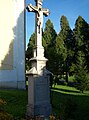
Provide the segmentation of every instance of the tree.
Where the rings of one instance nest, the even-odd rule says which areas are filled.
[[[53,46],[55,42],[55,39],[57,35],[56,30],[55,32],[53,24],[49,18],[45,24],[45,26],[43,34],[43,45],[45,48],[46,49],[49,47]]]
[[[75,80],[77,83],[76,88],[83,92],[85,90],[86,90],[89,85],[89,77],[88,72],[89,70],[87,69],[88,67],[88,61],[87,57],[88,59],[89,49],[88,47],[89,43],[89,34],[88,36],[89,32],[89,26],[85,20],[80,16],[79,16],[76,21],[75,24],[75,29],[73,30],[74,34],[75,45],[74,48],[74,65],[73,63],[74,70]]]
[[[29,41],[26,52],[26,70],[29,70],[30,68],[30,61],[29,61],[33,56],[33,49],[35,45],[35,33],[33,33],[30,38]]]
[[[74,78],[76,79],[74,79],[76,83],[76,86],[75,87],[83,93],[83,91],[87,89],[89,86],[89,78],[88,69],[87,71],[85,64],[84,66],[84,61],[85,61],[82,53],[80,51],[79,55],[80,55],[76,65],[75,68],[75,73]]]
[[[55,48],[54,50],[56,35],[57,37],[56,30],[55,32],[53,24],[50,19],[48,19],[45,25],[45,26],[43,34],[43,45],[45,49],[45,56],[48,60],[47,65],[47,69],[51,71],[52,73],[56,72],[54,71],[55,67],[55,56],[56,58],[55,53]]]
[[[53,70],[55,65],[55,63],[54,65],[55,59],[54,60],[55,53],[54,48],[56,36],[57,36],[56,31],[54,29],[53,23],[49,20],[48,20],[45,25],[45,28],[44,28],[42,40],[45,51],[45,57],[47,57],[49,61],[48,60],[47,65],[48,71],[49,69],[52,73],[54,70]],[[26,53],[26,68],[29,69],[29,63],[30,65],[29,60],[29,59],[33,57],[33,49],[35,45],[35,33],[33,33],[30,38],[29,41]]]
[[[80,16],[79,16],[76,21],[75,25],[75,29],[73,30],[74,34],[75,45],[74,43],[75,47],[74,45],[74,57],[75,63],[74,61],[75,65],[78,58],[79,54],[78,56],[79,52],[77,51],[81,51],[82,52],[80,53],[85,55],[83,56],[87,58],[85,59],[87,64],[86,65],[87,67],[88,63],[88,58],[87,60],[89,53],[89,47],[88,49],[89,41],[89,26],[85,20]]]
[[[61,70],[63,72],[62,75],[65,71],[66,75],[66,82],[68,82],[68,76],[71,63],[72,53],[72,48],[73,42],[72,44],[73,37],[73,33],[70,27],[66,17],[64,16],[62,16],[60,20],[61,29],[56,39],[56,48],[57,56],[59,56],[58,65],[59,69],[57,70]]]

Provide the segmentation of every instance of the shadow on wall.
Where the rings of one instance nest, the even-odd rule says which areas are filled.
[[[24,33],[25,29],[25,25],[24,20],[25,16],[24,11],[22,11],[19,16],[17,20],[16,24],[12,29],[10,28],[12,30],[12,34],[13,35],[9,34],[10,39],[8,42],[7,37],[8,36],[4,37],[7,38],[2,41],[6,41],[3,43],[7,45],[6,48],[5,46],[1,46],[4,47],[4,49],[1,51],[0,51],[2,55],[2,59],[0,59],[0,70],[11,70],[16,69],[17,65],[19,64],[23,65],[21,64],[24,64],[24,60],[25,46],[25,31]],[[6,53],[3,54],[3,50],[5,51],[6,49]],[[9,24],[11,23],[6,23]],[[6,43],[7,42],[9,43]]]
[[[12,70],[13,68],[13,39],[9,46],[8,50],[3,60],[1,61],[0,66],[0,70]],[[2,50],[1,52],[3,52]]]

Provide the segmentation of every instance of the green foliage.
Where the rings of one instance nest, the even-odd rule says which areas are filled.
[[[89,87],[89,74],[87,72],[86,68],[81,66],[79,66],[77,65],[76,69],[75,78],[74,79],[77,83],[75,87],[79,90],[83,92],[83,91],[88,89]]]
[[[66,82],[68,82],[68,75],[71,63],[72,51],[72,42],[73,34],[72,30],[71,30],[68,22],[66,17],[64,16],[62,16],[60,22],[61,26],[61,30],[58,35],[56,39],[56,48],[57,56],[59,56],[59,62],[57,62],[59,66],[59,68],[63,69],[62,70],[62,72],[66,72]]]
[[[89,26],[87,22],[86,22],[80,15],[76,21],[74,31],[73,29],[74,35],[74,41],[75,39],[74,44],[74,62],[76,65],[78,58],[79,60],[79,55],[81,51],[82,56],[86,58],[88,58],[86,56],[88,55],[88,51],[89,52],[87,47],[89,43]],[[89,59],[85,59],[85,61],[87,60]],[[88,64],[85,65],[87,66]],[[85,62],[87,63],[89,62]]]
[[[35,33],[33,33],[30,38],[29,41],[28,46],[26,52],[26,70],[29,70],[31,66],[30,62],[29,61],[33,56],[33,49],[35,46]]]
[[[45,49],[49,49],[47,48],[50,47],[54,46],[55,40],[57,35],[55,30],[54,29],[53,23],[52,23],[50,19],[48,19],[45,25],[44,31],[43,34],[43,47],[44,45]]]
[[[45,25],[45,26],[43,34],[43,45],[45,49],[45,56],[49,61],[47,63],[47,69],[50,70],[53,74],[55,70],[55,62],[56,58],[55,45],[55,40],[57,35],[55,30],[54,29],[53,23],[52,23],[50,19],[48,19]]]
[[[76,81],[76,86],[75,87],[82,92],[88,88],[89,86],[89,74],[87,69],[85,65],[85,60],[83,55],[81,51],[78,51],[78,55],[76,64],[74,69],[75,73],[74,76],[75,74],[74,79],[75,83]]]
[[[43,32],[43,36],[42,38],[43,44],[45,51],[45,57],[48,58],[47,67],[47,69],[53,73],[55,75],[64,75],[65,73],[65,79],[68,84],[68,79],[69,75],[73,75],[72,76],[76,73],[76,69],[74,68],[81,62],[79,61],[83,61],[83,65],[82,68],[85,66],[86,66],[87,74],[89,73],[89,25],[80,15],[77,19],[75,23],[75,27],[72,31],[70,27],[67,19],[66,16],[63,15],[60,20],[60,23],[61,29],[58,34],[56,32],[54,28],[53,24],[50,19],[46,21],[45,27]],[[33,57],[33,49],[35,46],[35,33],[33,33],[29,40],[28,47],[26,51],[26,69],[29,70],[31,66],[29,60],[29,59]],[[88,80],[87,76],[86,78],[86,82]],[[80,69],[79,67],[79,66],[77,67]],[[76,84],[79,85],[79,84],[80,83]]]
[[[30,38],[29,41],[26,53],[26,57],[30,59],[31,58],[33,57],[33,49],[35,46],[35,33],[33,33]]]

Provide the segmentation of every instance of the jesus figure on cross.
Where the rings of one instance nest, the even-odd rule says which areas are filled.
[[[47,9],[43,9],[42,6],[42,0],[35,0],[36,4],[36,6],[34,6],[31,4],[30,3],[27,7],[28,12],[35,12],[36,14],[36,29],[35,27],[36,33],[36,45],[38,46],[42,46],[42,31],[43,19],[43,15],[48,16],[49,14],[49,10]]]

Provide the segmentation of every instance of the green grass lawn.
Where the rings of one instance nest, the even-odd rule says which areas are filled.
[[[15,119],[18,120],[21,118],[25,118],[26,112],[27,98],[27,91],[19,90],[0,90],[0,98],[5,100],[7,103],[5,106],[5,109],[8,113],[12,114]]]
[[[52,89],[51,96],[53,108],[53,113],[58,115],[61,116],[61,114],[66,114],[62,112],[64,112],[67,112],[67,114],[69,109],[70,113],[71,115],[71,113],[73,114],[73,118],[71,119],[76,120],[89,120],[89,91],[83,92],[85,93],[79,93],[81,92],[75,89],[76,88],[60,85],[56,85],[55,88]],[[69,107],[73,106],[75,110],[73,112],[73,109]],[[68,109],[63,110],[66,105]],[[67,106],[67,102],[68,104],[69,106]],[[69,103],[68,101],[69,99]],[[74,103],[74,106],[73,105]]]
[[[70,76],[69,75],[68,80],[73,82],[74,80],[74,76]]]
[[[75,89],[76,88],[61,85],[57,85],[51,90],[51,94],[52,108],[53,106],[52,113],[54,115],[61,116],[65,115],[65,111],[67,114],[70,110],[70,115],[74,115],[73,116],[71,120],[89,120],[89,91],[83,92],[85,93],[79,93],[81,92]],[[26,113],[27,97],[27,91],[19,90],[0,90],[0,98],[4,99],[5,101],[6,99],[7,105],[6,103],[5,109],[6,111],[14,116],[15,120],[20,120],[20,118],[25,118]],[[65,109],[65,106],[67,106],[67,109]],[[72,106],[72,109],[69,108]],[[68,102],[68,107],[67,105]],[[67,104],[66,102],[67,100]]]

